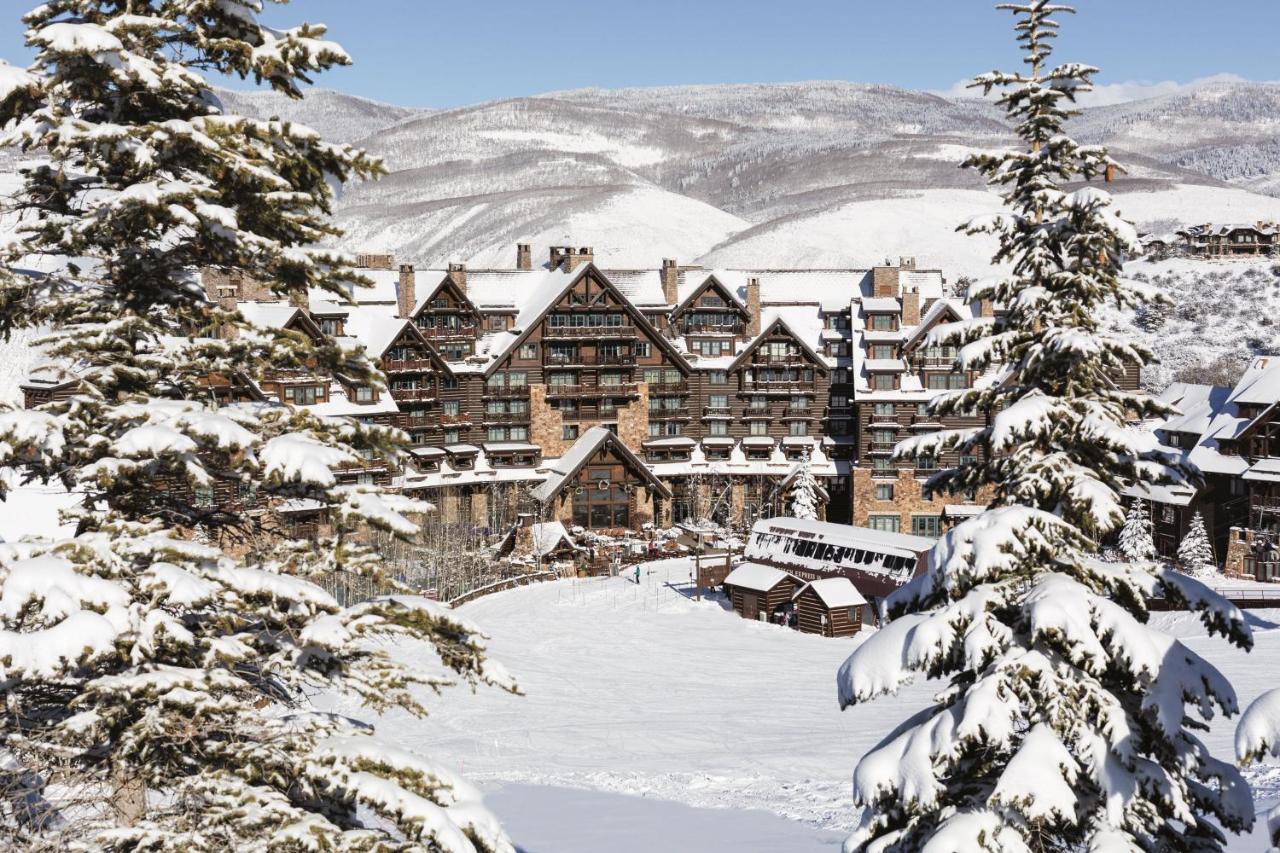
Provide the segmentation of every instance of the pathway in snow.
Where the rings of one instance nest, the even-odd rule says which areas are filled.
[[[835,673],[858,640],[829,640],[737,618],[717,600],[693,601],[687,597],[689,562],[681,559],[648,564],[639,586],[628,578],[561,581],[500,593],[469,604],[460,611],[491,634],[490,653],[513,672],[527,695],[517,698],[493,690],[449,691],[428,701],[432,716],[424,722],[392,715],[379,726],[381,736],[455,766],[478,782],[574,788],[658,798],[697,807],[764,810],[826,830],[845,831],[853,822],[849,777],[859,756],[930,698],[935,685],[916,684],[893,696],[840,713],[836,704]],[[1244,655],[1206,637],[1198,622],[1184,613],[1154,615],[1233,679],[1243,704],[1280,680],[1274,661],[1280,658],[1280,614],[1269,611],[1254,616],[1260,632],[1254,654]],[[1215,725],[1207,740],[1218,755],[1230,756],[1233,722]],[[1267,801],[1280,792],[1267,785]],[[821,849],[806,842],[794,849]]]

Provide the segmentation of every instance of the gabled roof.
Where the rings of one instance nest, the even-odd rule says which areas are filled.
[[[711,272],[702,284],[693,289],[685,298],[678,303],[671,315],[673,320],[694,305],[692,303],[709,289],[714,289],[727,299],[728,307],[733,308],[744,314],[746,313],[746,305],[735,290],[729,288],[718,279],[715,274]]]
[[[798,334],[782,316],[776,316],[768,325],[763,328],[761,334],[755,337],[729,366],[729,370],[737,370],[763,342],[766,337],[778,330],[782,330],[796,342],[815,365],[824,369],[829,367],[825,359],[816,353],[805,340],[802,336]]]
[[[956,303],[948,299],[940,299],[931,304],[918,325],[909,335],[904,343],[904,350],[912,348],[935,326],[939,323],[944,314],[950,314],[953,322],[969,319],[973,316],[968,306],[962,303]]]
[[[596,425],[587,430],[559,460],[547,460],[543,466],[548,469],[550,477],[532,492],[534,499],[541,503],[546,503],[555,498],[559,493],[600,450],[608,448],[616,453],[624,462],[644,479],[649,489],[666,498],[671,498],[671,492],[649,469],[612,431]]]
[[[447,290],[455,298],[460,302],[463,307],[478,318],[480,314],[478,307],[470,297],[469,292],[460,288],[450,275],[446,272],[436,285],[425,297],[418,300],[411,312],[411,316],[416,317],[443,291]]]
[[[862,606],[868,603],[851,581],[845,577],[828,577],[809,582],[795,592],[793,600],[800,598],[806,591],[812,590],[827,608],[838,608]]]
[[[797,578],[779,569],[758,563],[742,563],[732,570],[722,583],[727,586],[735,586],[740,588],[758,592],[768,592],[784,582],[790,582],[798,587],[801,583]]]
[[[528,337],[537,323],[588,273],[593,273],[598,282],[618,300],[620,309],[629,315],[637,327],[647,333],[648,340],[655,343],[684,371],[691,372],[692,368],[684,357],[661,332],[654,328],[641,311],[592,263],[585,263],[572,273],[566,273],[559,269],[550,272],[538,285],[538,291],[524,303],[515,321],[515,334],[504,332],[506,340],[499,339],[498,349],[491,353],[494,360],[485,370],[486,375],[492,373],[506,356]]]
[[[434,349],[411,320],[396,317],[375,309],[357,308],[349,312],[345,325],[346,335],[360,340],[371,357],[379,358],[408,330],[415,341],[425,346],[435,355]]]

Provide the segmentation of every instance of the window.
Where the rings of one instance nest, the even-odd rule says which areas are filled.
[[[875,499],[882,501],[892,501],[894,498],[894,485],[890,484],[877,484],[875,487]]]
[[[309,385],[305,386],[285,386],[284,395],[285,402],[292,403],[296,405],[315,405],[321,396],[321,388],[317,385]]]
[[[805,421],[791,421],[789,424],[789,434],[792,436],[807,436],[809,431],[809,424]]]
[[[487,431],[487,440],[491,442],[499,442],[507,440],[507,432],[505,428],[501,427],[490,427]]]
[[[767,421],[755,420],[749,422],[749,434],[753,436],[768,436],[768,427],[769,425]]]
[[[847,396],[842,394],[840,395],[833,394],[830,398],[830,406],[833,408],[846,408],[849,404]]]
[[[964,374],[938,373],[930,373],[927,377],[927,388],[930,390],[952,390],[967,388],[967,378]]]
[[[374,474],[367,472],[362,472],[357,474],[356,479],[356,483],[359,485],[364,485],[369,486],[374,485]]]
[[[647,341],[640,341],[635,343],[634,347],[635,351],[635,356],[638,358],[648,358],[651,354],[651,343]]]
[[[538,343],[523,343],[519,350],[519,358],[523,360],[529,360],[538,358]]]
[[[882,373],[872,374],[872,388],[876,390],[894,390],[896,387],[896,377],[892,374]]]
[[[194,487],[194,500],[195,506],[204,508],[213,507],[215,503],[215,494],[213,488],[209,486],[198,485]]]
[[[330,337],[339,335],[341,331],[341,321],[336,318],[319,318],[318,324],[322,333]]]
[[[892,331],[894,328],[894,319],[892,315],[884,314],[871,315],[870,320],[871,324],[870,329],[878,331]]]
[[[895,348],[891,345],[881,344],[876,344],[871,347],[871,358],[878,360],[890,360],[895,358],[894,351]]]
[[[915,461],[915,466],[917,470],[926,471],[936,470],[937,466],[937,462],[934,458],[926,456],[918,456]]]
[[[880,444],[892,444],[896,443],[896,433],[891,429],[876,429],[871,431],[871,438],[873,443]]]
[[[752,396],[750,399],[750,408],[755,411],[759,411],[768,410],[767,399],[765,396]]]
[[[705,340],[697,342],[697,351],[701,356],[716,357],[730,352],[730,342],[719,340]]]
[[[507,373],[507,383],[509,388],[523,388],[527,387],[527,373],[520,371]]]
[[[455,444],[460,443],[460,430],[456,429],[445,429],[443,435],[444,444]]]
[[[833,436],[844,436],[849,434],[849,429],[850,421],[842,419],[839,419],[830,421],[830,431]]]
[[[708,434],[714,436],[724,436],[728,435],[728,421],[722,420],[715,420],[708,423]]]
[[[868,518],[868,527],[873,530],[896,533],[900,531],[900,518],[896,515],[870,515]]]
[[[459,386],[457,376],[443,376],[440,381],[442,390],[456,390]]]
[[[572,424],[566,424],[562,426],[562,440],[576,440],[579,436],[579,426]]]
[[[456,417],[460,414],[460,401],[443,401],[441,404],[441,412],[443,416]]]
[[[810,402],[808,396],[792,396],[790,399],[790,403],[789,408],[794,411],[808,411]]]
[[[361,385],[356,387],[355,394],[356,402],[361,403],[366,403],[373,402],[373,387]]]
[[[872,459],[872,466],[873,472],[877,472],[881,473],[888,472],[893,473],[892,461],[887,457],[876,457]]]
[[[892,403],[876,403],[874,406],[874,414],[876,417],[895,418],[895,405]]]
[[[610,371],[601,373],[598,380],[600,387],[621,387],[624,379],[624,374],[617,372]]]
[[[977,456],[970,454],[964,454],[959,457],[959,466],[971,466],[977,463]]]
[[[616,401],[611,398],[605,398],[600,400],[598,407],[599,415],[611,415],[616,413]]]
[[[727,384],[728,380],[726,371],[718,370],[713,370],[708,373],[708,383],[714,385],[720,385]]]
[[[940,518],[936,515],[916,515],[912,517],[912,534],[918,536],[933,538],[938,538],[940,535]]]
[[[577,418],[579,414],[579,405],[577,400],[564,399],[556,402],[554,407],[560,413],[562,418],[569,419]]]
[[[563,387],[576,385],[576,374],[571,372],[551,372],[548,377],[548,385],[552,387]]]
[[[713,394],[708,396],[708,408],[715,410],[726,410],[729,408],[728,395],[724,394]]]

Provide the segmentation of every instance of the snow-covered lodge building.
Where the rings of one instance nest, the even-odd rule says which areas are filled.
[[[1196,512],[1202,513],[1218,561],[1228,574],[1243,574],[1270,581],[1280,579],[1280,357],[1261,357],[1254,360],[1234,387],[1176,383],[1160,396],[1178,413],[1153,425],[1154,432],[1163,445],[1180,451],[1186,462],[1203,472],[1203,486],[1152,486],[1131,488],[1129,496],[1151,501],[1156,546],[1163,555],[1174,555]]]
[[[805,458],[822,485],[820,516],[894,532],[936,536],[945,510],[964,515],[967,499],[945,500],[924,493],[923,484],[936,469],[959,460],[895,461],[888,452],[899,438],[959,424],[934,422],[923,407],[938,392],[990,379],[954,369],[954,352],[927,342],[929,329],[985,309],[949,294],[941,271],[917,269],[911,258],[867,270],[707,269],[666,260],[653,269],[601,269],[589,248],[551,247],[545,263],[535,265],[530,245],[520,244],[512,268],[420,270],[382,254],[359,258],[372,287],[353,289],[351,305],[317,292],[305,306],[273,301],[257,283],[221,273],[204,275],[209,298],[237,307],[255,324],[361,345],[386,373],[387,387],[363,387],[301,370],[226,391],[400,428],[410,436],[413,457],[403,471],[348,469],[342,477],[385,482],[434,501],[448,520],[505,531],[520,512],[592,528],[630,528],[702,518],[745,525],[783,511],[791,484]],[[70,389],[32,377],[24,387],[30,405]]]
[[[1272,255],[1280,245],[1280,224],[1259,221],[1254,223],[1210,224],[1191,226],[1175,232],[1172,240],[1168,237],[1158,238],[1162,248],[1179,248],[1192,256],[1217,257],[1259,255]]]

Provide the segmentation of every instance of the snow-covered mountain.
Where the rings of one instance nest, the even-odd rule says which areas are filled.
[[[1005,145],[1009,129],[989,101],[949,98],[887,86],[834,82],[560,91],[398,118],[387,108],[352,99],[353,112],[376,108],[378,120],[326,118],[335,128],[391,121],[357,141],[385,160],[392,174],[380,181],[348,188],[337,211],[350,248],[383,248],[425,265],[463,259],[477,265],[511,264],[514,242],[591,244],[604,262],[617,266],[652,265],[662,256],[721,265],[864,265],[903,253],[958,273],[981,274],[990,252],[984,243],[955,234],[956,225],[999,204],[960,163],[969,153]],[[1129,172],[1111,188],[1122,197],[1122,210],[1142,226],[1161,230],[1175,223],[1280,218],[1280,200],[1257,192],[1280,182],[1280,151],[1265,139],[1280,119],[1280,85],[1213,82],[1181,94],[1090,110],[1074,122],[1079,136],[1110,145]],[[330,98],[324,110],[342,110],[343,102]]]
[[[217,94],[228,111],[258,119],[278,117],[312,127],[324,134],[327,139],[337,142],[349,142],[428,111],[390,105],[326,89],[312,89],[302,100],[294,100],[270,90],[242,91],[219,89]]]

